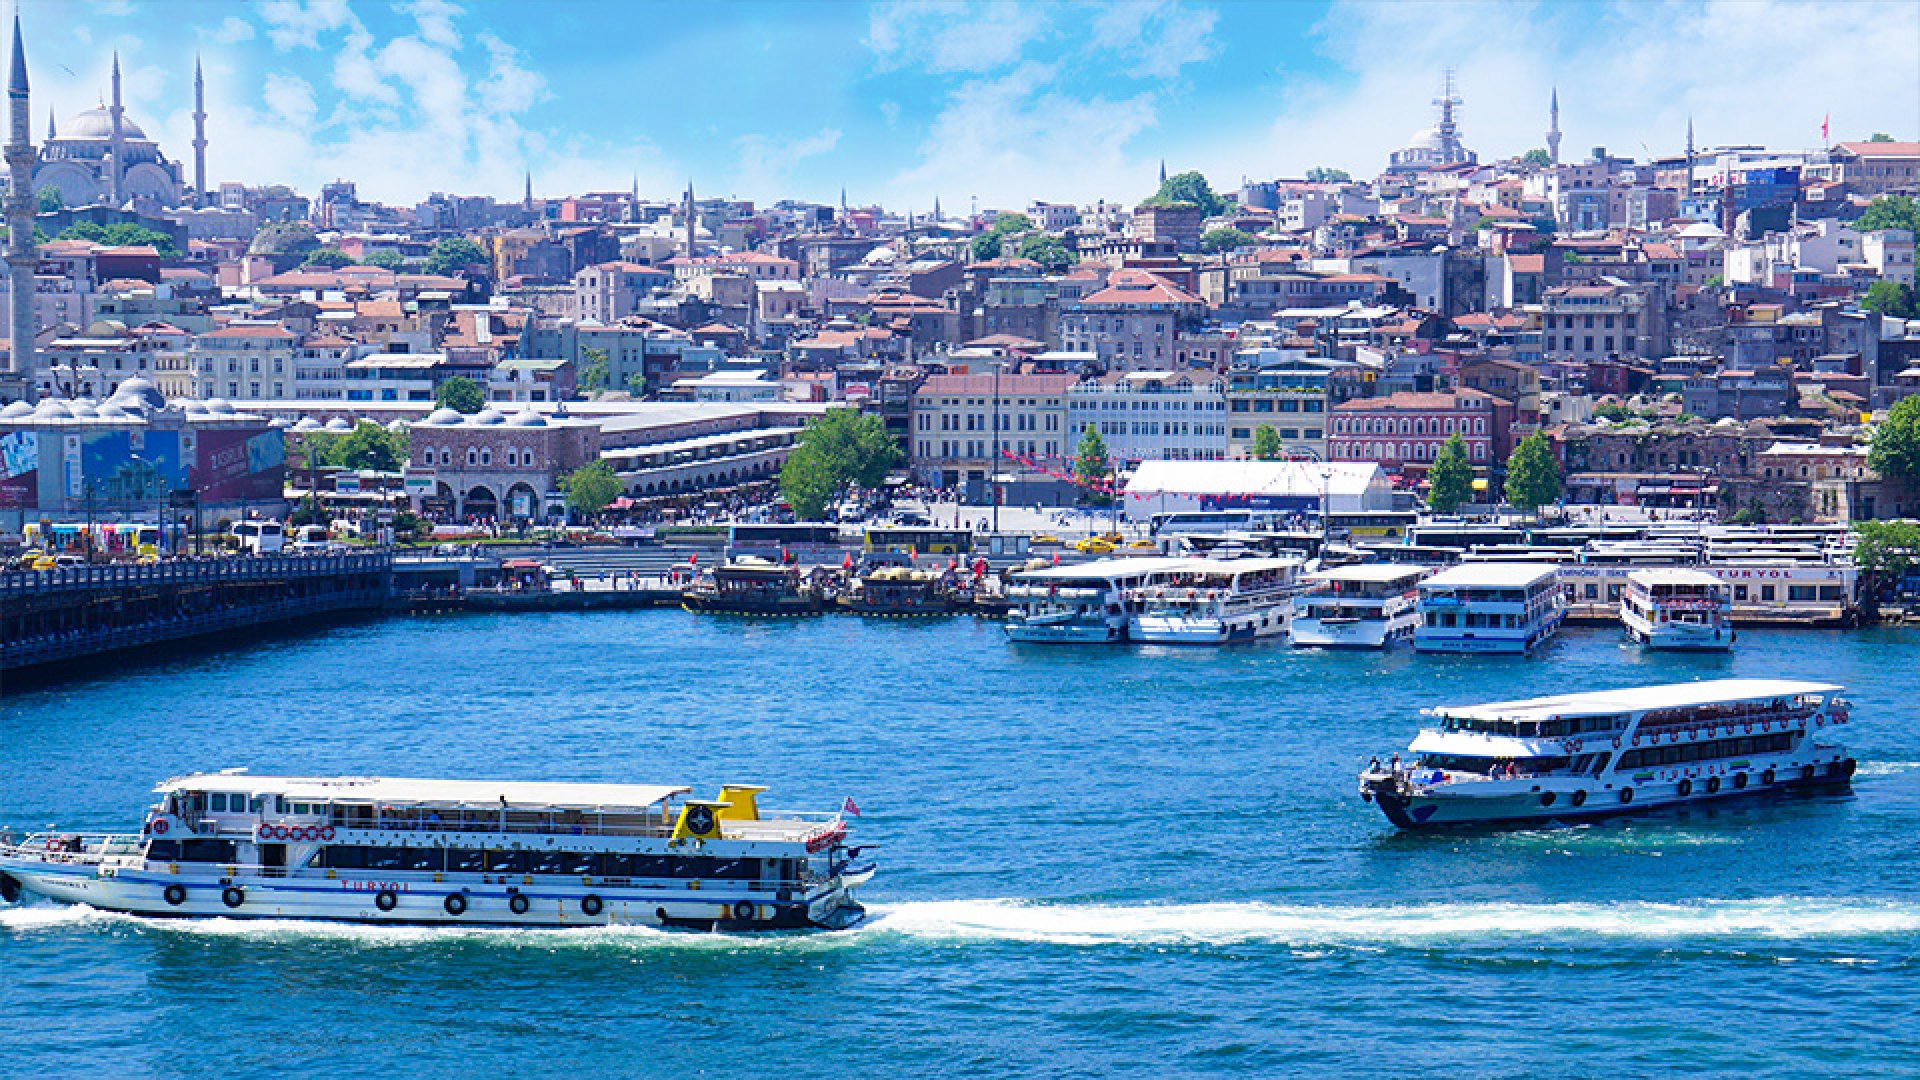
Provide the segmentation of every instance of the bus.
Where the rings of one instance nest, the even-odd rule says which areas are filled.
[[[233,523],[232,530],[243,552],[262,555],[281,553],[286,545],[285,531],[281,523],[273,520],[244,520]]]
[[[802,562],[838,561],[843,552],[839,527],[835,524],[813,523],[776,524],[733,523],[729,525],[726,553],[728,558],[751,555],[778,561],[786,557]]]
[[[874,526],[865,531],[865,550],[870,553],[880,552],[959,555],[971,553],[973,536],[967,529],[909,526]]]
[[[82,523],[52,523],[44,531],[39,522],[27,522],[22,530],[25,546],[38,548],[47,553],[115,555],[155,556],[158,552],[161,537],[158,525],[122,522],[99,522],[89,525]]]
[[[1330,515],[1327,524],[1330,533],[1356,538],[1371,538],[1404,539],[1408,534],[1408,530],[1418,522],[1418,514],[1413,511],[1374,511],[1351,513],[1334,512]]]
[[[1188,511],[1155,513],[1150,517],[1149,535],[1174,534],[1222,534],[1228,532],[1268,531],[1282,527],[1290,515],[1275,511],[1239,510],[1220,511]]]

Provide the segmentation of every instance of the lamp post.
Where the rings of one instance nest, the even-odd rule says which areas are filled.
[[[165,499],[159,492],[159,471],[157,465],[140,454],[129,453],[129,460],[138,462],[146,467],[140,476],[141,495],[145,495],[147,487],[152,486],[156,499],[156,556],[164,552],[167,528],[165,518]],[[135,550],[137,555],[139,546],[137,528],[135,534]]]
[[[992,532],[996,536],[1000,530],[999,516],[1000,494],[997,478],[1000,458],[1000,410],[999,379],[1003,362],[995,361],[993,365],[992,404],[991,422],[992,426],[992,453],[987,477],[992,501]]]

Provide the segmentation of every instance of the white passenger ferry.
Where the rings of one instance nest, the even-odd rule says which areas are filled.
[[[1846,785],[1856,765],[1836,736],[1850,716],[1836,684],[1771,679],[1732,679],[1572,694],[1433,711],[1439,726],[1422,730],[1410,745],[1408,760],[1374,761],[1360,776],[1360,796],[1374,802],[1399,827],[1577,818],[1725,798],[1744,793],[1816,785]]]
[[[1156,578],[1192,561],[1184,558],[1145,556],[1107,559],[1076,565],[1052,567],[1013,574],[1004,592],[1011,609],[1004,629],[1010,641],[1028,643],[1118,643],[1126,640],[1132,613],[1129,592],[1155,582]]]
[[[1392,564],[1365,564],[1335,567],[1308,576],[1309,590],[1293,600],[1290,641],[1295,647],[1343,647],[1382,648],[1399,641],[1410,640],[1419,621],[1416,585],[1429,571],[1419,566]]]
[[[1635,570],[1628,575],[1628,587],[1620,602],[1620,617],[1630,638],[1654,649],[1687,650],[1728,650],[1736,637],[1731,624],[1731,586],[1712,574],[1694,569]]]
[[[1496,561],[1458,564],[1417,583],[1419,620],[1414,636],[1414,648],[1426,652],[1489,653],[1526,653],[1555,636],[1565,616],[1566,606],[1554,564]]]
[[[206,916],[545,927],[620,924],[733,931],[848,927],[865,913],[851,892],[875,873],[865,848],[847,846],[848,825],[841,814],[761,813],[756,786],[725,786],[717,800],[692,800],[686,787],[614,784],[263,776],[229,771],[183,777],[162,783],[139,835],[45,832],[0,845],[0,890],[10,902],[25,891],[57,900],[145,916]]]
[[[1188,559],[1185,565],[1156,574],[1155,583],[1131,590],[1129,640],[1137,643],[1214,645],[1249,641],[1286,634],[1290,603],[1301,587],[1300,572],[1305,562],[1299,558]]]

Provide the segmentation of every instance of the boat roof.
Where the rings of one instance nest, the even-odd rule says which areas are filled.
[[[1193,564],[1210,561],[1178,557],[1158,556],[1139,556],[1113,559],[1103,559],[1080,564],[1052,567],[1019,573],[1016,577],[1024,580],[1074,582],[1106,581],[1158,572],[1171,572],[1187,568]]]
[[[1726,583],[1713,574],[1698,570],[1683,568],[1637,569],[1627,574],[1629,581],[1646,586],[1669,585],[1721,586]]]
[[[1357,564],[1330,568],[1308,575],[1308,581],[1333,581],[1367,583],[1386,583],[1409,578],[1418,578],[1426,575],[1426,569],[1417,565],[1381,563],[1377,564]]]
[[[1433,587],[1522,587],[1556,575],[1558,567],[1550,563],[1489,561],[1459,564],[1441,571],[1419,583],[1422,589]]]
[[[580,809],[641,808],[656,805],[675,795],[691,793],[691,787],[679,786],[568,782],[420,779],[373,777],[306,777],[255,775],[232,771],[189,775],[168,780],[155,788],[158,793],[209,790],[273,794],[304,801],[343,801],[419,805],[550,807]]]
[[[1488,719],[1537,719],[1556,716],[1602,715],[1804,695],[1830,695],[1844,688],[1830,683],[1781,679],[1721,679],[1677,684],[1573,693],[1478,705],[1441,707],[1434,712],[1449,716]]]

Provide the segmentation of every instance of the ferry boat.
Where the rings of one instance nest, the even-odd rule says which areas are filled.
[[[838,605],[844,610],[859,614],[895,616],[934,616],[951,614],[953,608],[938,571],[899,567],[883,567],[856,578],[851,587],[838,598]]]
[[[697,579],[682,595],[682,604],[688,611],[764,615],[813,615],[825,610],[826,597],[798,566],[774,562],[752,556],[742,556],[729,561]]]
[[[1309,590],[1294,599],[1290,631],[1290,642],[1297,647],[1338,647],[1383,648],[1412,638],[1419,620],[1416,585],[1429,571],[1419,566],[1395,564],[1361,564],[1331,568],[1308,576]]]
[[[1652,649],[1691,650],[1728,650],[1734,643],[1735,633],[1730,624],[1731,592],[1729,584],[1705,571],[1686,569],[1637,570],[1628,575],[1628,587],[1620,602],[1620,617],[1630,638]]]
[[[864,915],[852,892],[876,872],[865,847],[848,847],[849,826],[841,813],[761,813],[758,786],[726,786],[716,800],[693,799],[685,786],[337,777],[254,776],[230,770],[165,781],[138,834],[40,833],[0,845],[0,891],[10,903],[24,893],[136,915],[323,919],[361,922],[548,927],[624,924],[727,931],[846,927]]]
[[[1421,731],[1410,745],[1408,759],[1372,764],[1360,776],[1360,792],[1400,828],[1581,818],[1715,800],[1774,789],[1847,785],[1857,766],[1837,737],[1850,715],[1838,684],[1774,679],[1730,679],[1561,695],[1433,711],[1439,725]]]
[[[1186,566],[1159,574],[1155,583],[1132,590],[1128,595],[1133,612],[1128,630],[1129,640],[1137,643],[1210,645],[1243,642],[1285,634],[1291,599],[1300,590],[1300,558],[1189,559]]]
[[[1413,639],[1416,651],[1431,652],[1526,654],[1555,636],[1564,618],[1566,607],[1554,564],[1491,561],[1459,564],[1417,583],[1419,620]]]
[[[1012,574],[1004,593],[1010,608],[1005,630],[1010,641],[1024,643],[1063,643],[1082,644],[1117,643],[1126,641],[1131,617],[1129,591],[1151,584],[1160,575],[1187,565],[1193,560],[1156,556],[1105,559],[1077,565],[1051,567]]]

